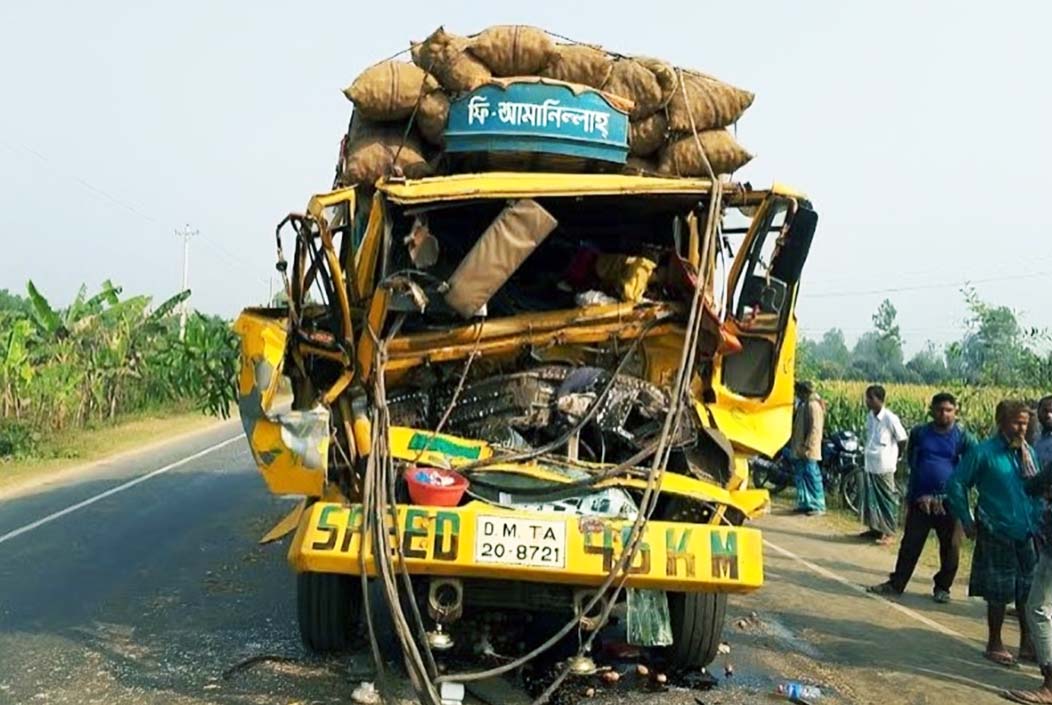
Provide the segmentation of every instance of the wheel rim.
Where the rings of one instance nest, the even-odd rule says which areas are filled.
[[[846,506],[856,513],[859,513],[858,502],[858,479],[859,481],[858,471],[854,471],[845,477],[842,484],[842,490],[841,495]]]

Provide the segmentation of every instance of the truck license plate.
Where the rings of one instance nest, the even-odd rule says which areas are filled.
[[[550,568],[565,568],[566,554],[566,535],[565,524],[560,521],[553,521],[479,515],[476,519],[475,561],[479,563],[489,563]]]

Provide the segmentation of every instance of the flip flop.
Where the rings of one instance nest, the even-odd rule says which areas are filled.
[[[1011,653],[1005,650],[993,652],[989,651],[984,652],[983,657],[988,660],[998,665],[1008,668],[1017,668],[1018,665]]]
[[[869,593],[884,596],[894,596],[896,597],[901,596],[902,593],[896,590],[889,582],[871,586],[866,588],[866,592]]]

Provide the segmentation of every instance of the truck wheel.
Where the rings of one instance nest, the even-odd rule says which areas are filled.
[[[304,572],[297,575],[298,623],[303,644],[309,650],[316,653],[330,653],[343,651],[348,648],[359,617],[361,597],[360,590],[349,575],[309,572]]]
[[[727,595],[723,593],[683,593],[669,592],[668,597],[673,644],[668,649],[668,657],[673,667],[696,669],[708,666],[717,656],[725,619]]]

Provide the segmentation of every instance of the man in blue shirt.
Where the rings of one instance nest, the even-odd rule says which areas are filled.
[[[1025,487],[1037,474],[1037,458],[1025,439],[1031,411],[1024,402],[1003,401],[997,407],[997,434],[979,444],[965,455],[954,471],[947,486],[947,502],[952,514],[961,521],[965,534],[975,539],[969,594],[974,597],[983,597],[987,603],[988,639],[985,657],[1001,665],[1013,666],[1016,660],[1004,647],[1001,634],[1007,603],[1015,602],[1020,622],[1020,659],[1034,659],[1034,652],[1030,639],[1025,607],[1037,559],[1034,539],[1042,506],[1041,500],[1027,496]],[[978,495],[977,510],[973,517],[969,494],[974,487]]]
[[[895,568],[888,581],[868,588],[869,592],[886,595],[899,595],[905,590],[929,535],[934,530],[939,541],[940,569],[934,577],[933,599],[939,603],[949,602],[951,588],[958,569],[961,532],[958,521],[949,513],[945,503],[946,484],[963,455],[976,445],[975,439],[956,424],[957,402],[951,393],[939,393],[932,398],[930,409],[931,422],[913,428],[908,439],[907,460],[910,471],[907,512],[904,531]]]

